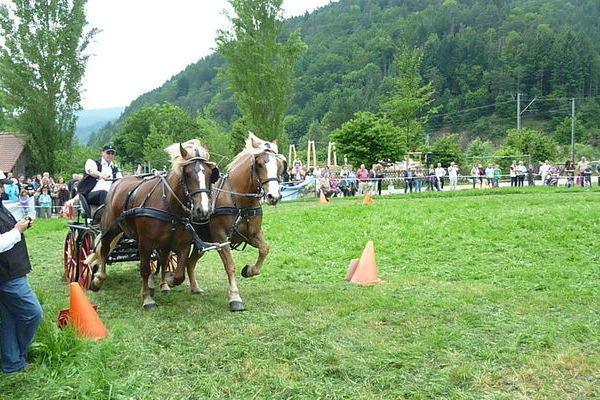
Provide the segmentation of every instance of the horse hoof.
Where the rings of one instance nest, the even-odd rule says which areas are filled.
[[[206,293],[205,291],[201,289],[197,289],[196,291],[192,290],[191,291],[192,294],[195,295],[205,295]]]
[[[248,270],[250,266],[251,265],[247,265],[242,269],[241,273],[242,277],[247,278],[251,276],[249,275],[248,274]]]
[[[156,303],[150,303],[148,304],[144,304],[143,306],[144,310],[148,310],[153,309],[158,307]]]
[[[230,301],[229,304],[230,311],[234,312],[241,311],[245,311],[245,308],[243,302],[239,301]]]
[[[154,297],[155,293],[155,289],[153,288],[151,288],[150,287],[149,292],[150,297]]]

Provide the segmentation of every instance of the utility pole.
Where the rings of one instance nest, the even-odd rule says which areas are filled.
[[[575,98],[571,98],[572,104],[571,125],[571,159],[574,163],[575,143]]]
[[[519,93],[517,93],[517,129],[520,130],[521,128],[521,108],[520,104],[521,94]]]

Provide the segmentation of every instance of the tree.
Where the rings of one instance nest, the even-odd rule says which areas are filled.
[[[466,156],[471,158],[474,162],[485,162],[489,156],[491,156],[494,152],[494,146],[492,142],[488,140],[483,141],[478,137],[468,143],[466,151]]]
[[[463,155],[457,140],[457,134],[446,134],[434,143],[431,148],[433,155],[433,159],[436,164],[439,162],[445,167],[449,166],[452,161],[460,165],[463,160]]]
[[[423,126],[427,123],[430,115],[436,113],[438,109],[430,106],[433,101],[434,90],[431,82],[421,86],[422,80],[419,70],[421,66],[422,53],[416,49],[405,49],[397,63],[398,75],[389,82],[390,89],[388,94],[389,100],[382,104],[381,111],[388,117],[400,128],[402,135],[402,141],[407,151],[414,151],[422,141]]]
[[[193,138],[198,138],[202,136],[198,123],[184,110],[168,103],[158,105],[146,106],[128,116],[124,122],[122,128],[117,134],[114,140],[115,145],[123,162],[132,164],[147,160],[146,157],[152,154],[155,162],[161,162],[162,158],[152,151],[158,146],[179,142],[183,142]],[[161,146],[160,151],[165,148]]]
[[[57,159],[61,151],[70,147],[72,143],[76,119],[74,112],[80,109],[80,86],[88,57],[84,52],[97,30],[85,30],[87,23],[85,12],[86,0],[14,0],[9,4],[0,4],[0,35],[4,39],[0,45],[0,91],[4,101],[13,111],[16,116],[15,123],[17,129],[25,136],[27,145],[32,155],[34,167],[51,172],[57,171]]]
[[[507,138],[504,145],[516,150],[519,155],[530,155],[531,162],[542,162],[547,159],[550,160],[554,159],[557,155],[557,143],[546,135],[538,131],[529,129],[512,129],[507,131]]]
[[[335,142],[339,153],[347,156],[349,162],[355,166],[363,163],[371,165],[385,159],[395,161],[402,158],[402,147],[399,140],[399,130],[387,119],[379,118],[375,114],[367,112],[357,112],[353,119],[345,123],[339,128],[330,134],[331,140]]]
[[[302,42],[299,30],[292,32],[284,43],[278,41],[282,33],[284,24],[281,7],[282,0],[229,0],[237,16],[229,18],[232,24],[231,31],[219,31],[217,40],[218,50],[227,63],[224,72],[231,89],[235,92],[237,103],[249,129],[262,138],[272,140],[282,137],[284,111],[288,108],[292,88],[294,67],[300,53],[307,46]]]

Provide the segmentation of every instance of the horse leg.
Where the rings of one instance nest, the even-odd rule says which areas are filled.
[[[188,260],[187,265],[187,270],[188,276],[190,283],[190,289],[192,294],[200,295],[205,294],[204,290],[198,287],[197,282],[195,278],[195,269],[198,261],[205,253],[197,250],[194,245],[194,250]]]
[[[97,291],[102,287],[106,277],[106,262],[110,253],[116,246],[123,234],[118,227],[117,229],[110,230],[101,235],[93,253],[84,261],[93,268],[97,265],[98,269],[94,273],[92,281],[90,283],[90,289],[93,291]]]
[[[259,254],[256,263],[253,265],[247,265],[242,269],[241,274],[244,278],[255,276],[259,274],[262,267],[264,261],[269,252],[269,245],[264,239],[262,230],[259,230],[255,235],[251,235],[248,243],[252,246],[258,248]]]
[[[140,257],[140,272],[142,284],[141,291],[141,295],[143,302],[143,308],[146,310],[151,309],[157,307],[157,305],[150,293],[148,281],[152,273],[150,264],[150,260],[151,250],[149,250],[143,246],[140,245],[139,249]]]
[[[229,286],[228,288],[229,304],[230,311],[244,311],[245,307],[239,293],[235,278],[235,266],[231,252],[231,249],[228,247],[224,247],[219,251],[219,255],[222,261],[228,278]]]
[[[166,281],[169,286],[177,286],[184,282],[185,278],[185,274],[186,264],[188,260],[188,256],[190,251],[190,245],[189,245],[177,251],[177,266],[172,280],[171,282],[167,276]]]
[[[171,288],[167,282],[169,278],[172,282],[173,276],[173,272],[167,270],[168,262],[170,255],[170,251],[161,252],[157,261],[158,265],[160,266],[161,272],[161,278],[160,289],[161,293],[166,294],[170,293]]]

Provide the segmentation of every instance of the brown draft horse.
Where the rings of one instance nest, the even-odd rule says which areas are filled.
[[[201,226],[198,231],[202,240],[221,242],[231,242],[231,247],[236,248],[239,244],[246,243],[260,250],[255,265],[246,265],[242,270],[242,277],[251,277],[259,274],[265,258],[269,251],[269,246],[263,236],[262,225],[262,210],[260,202],[263,197],[269,205],[274,205],[281,199],[280,178],[286,167],[286,158],[278,152],[276,143],[267,142],[250,133],[244,150],[236,156],[229,165],[227,174],[217,181],[213,190],[213,211],[208,226]],[[231,249],[228,245],[220,249],[219,254],[227,274],[229,285],[228,290],[230,311],[243,311],[245,308],[239,293],[235,278],[235,266]],[[204,253],[194,249],[186,266],[192,292],[201,292],[196,282],[195,275],[196,262]],[[178,264],[176,275],[185,273]]]
[[[166,150],[171,158],[171,168],[166,176],[158,174],[144,178],[132,176],[126,177],[114,184],[106,198],[105,204],[106,210],[102,217],[101,224],[102,233],[93,252],[85,262],[91,265],[99,267],[93,278],[91,290],[99,290],[106,278],[106,264],[108,256],[114,248],[123,234],[137,241],[140,260],[140,273],[142,280],[141,294],[144,309],[155,308],[156,304],[149,289],[148,283],[151,272],[150,262],[152,252],[157,249],[159,256],[159,265],[165,266],[169,251],[173,251],[177,256],[178,263],[182,268],[186,265],[192,241],[192,234],[184,226],[193,218],[208,218],[212,210],[210,187],[219,177],[219,172],[214,163],[207,161],[209,156],[207,150],[201,146],[198,140],[194,139],[182,144],[171,145]],[[175,280],[174,284],[182,283]]]

